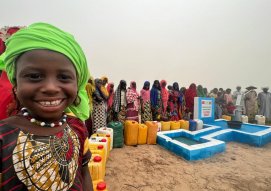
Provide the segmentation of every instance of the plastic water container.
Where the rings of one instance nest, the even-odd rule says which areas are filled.
[[[123,125],[122,123],[118,121],[118,122],[113,121],[107,124],[108,127],[113,129],[113,138],[114,136],[113,143],[113,148],[122,148],[124,143],[123,132]]]
[[[105,159],[106,157],[106,151],[103,145],[101,143],[100,145],[96,144],[98,145],[93,145],[89,146],[89,148],[92,154],[98,154],[103,158]],[[102,160],[105,162],[106,162],[106,160]]]
[[[106,161],[106,153],[105,149],[103,145],[97,145],[97,149],[93,150],[90,150],[93,156],[96,155],[98,155],[102,157],[102,159],[105,159],[103,160],[102,160],[104,171],[105,173]]]
[[[199,119],[194,119],[194,122],[195,120],[197,124],[196,129],[196,130],[200,130],[203,129],[203,121]]]
[[[146,144],[147,142],[147,135],[148,127],[144,124],[139,124],[138,133],[138,139],[137,143],[141,145],[142,144]]]
[[[106,156],[105,160],[107,161],[107,159],[109,156],[109,154],[110,150],[108,146],[107,139],[106,139],[103,137],[90,137],[89,139],[89,143],[90,151],[92,147],[93,149],[93,145],[99,146],[97,145],[103,145],[105,152],[105,156]]]
[[[113,148],[114,134],[113,129],[111,128],[106,127],[102,127],[102,128],[97,129],[96,133],[101,134],[110,134],[111,139],[110,146],[110,150],[114,149]]]
[[[158,127],[157,123],[156,123],[152,121],[146,121],[145,123],[148,128],[147,139],[147,144],[156,144],[157,132]]]
[[[222,119],[224,119],[228,121],[231,121],[231,116],[226,115],[222,115]]]
[[[189,130],[189,121],[184,120],[180,120],[180,128],[182,129]]]
[[[197,129],[197,122],[193,120],[189,120],[189,130],[192,131],[196,131]]]
[[[257,115],[256,114],[255,119],[257,122],[257,124],[261,125],[265,125],[265,119],[266,121],[265,116],[261,115]]]
[[[126,120],[125,122],[124,135],[124,140],[125,144],[129,146],[136,145],[137,145],[138,135],[138,129],[139,125],[137,121],[130,120]]]
[[[102,134],[94,133],[96,134],[92,134],[91,137],[99,137],[104,138],[99,141],[101,142],[105,142],[104,139],[106,139],[107,146],[108,150],[106,151],[108,152],[107,159],[109,156],[110,151],[111,139],[110,134]]]
[[[170,130],[175,130],[180,129],[180,121],[170,121]]]
[[[88,164],[89,171],[92,178],[92,180],[104,179],[105,173],[103,166],[102,160],[103,160],[101,156],[97,155],[93,155],[91,160]]]
[[[161,130],[164,131],[169,131],[170,129],[170,121],[165,122],[167,121],[162,121],[161,124]]]
[[[241,121],[244,123],[248,123],[248,116],[244,115],[241,116]]]

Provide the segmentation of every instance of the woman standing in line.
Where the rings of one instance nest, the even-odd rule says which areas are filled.
[[[153,119],[155,121],[160,121],[162,112],[162,106],[161,93],[161,89],[160,84],[158,80],[155,80],[152,87],[151,92],[150,98],[151,100],[151,107]]]
[[[140,90],[141,102],[141,113],[142,111],[141,117],[142,123],[145,123],[147,121],[152,121],[151,105],[150,102],[150,92],[149,87],[150,89],[150,82],[145,80],[144,85],[141,91]]]
[[[126,119],[129,120],[133,120],[139,122],[139,114],[140,98],[138,93],[136,89],[136,82],[134,81],[133,80],[130,84],[130,86],[127,91],[126,96],[127,102],[127,106]]]

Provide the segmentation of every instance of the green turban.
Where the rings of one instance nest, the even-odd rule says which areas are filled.
[[[20,30],[13,35],[7,40],[6,44],[5,59],[6,71],[10,81],[13,85],[15,83],[14,79],[15,75],[15,64],[16,58],[23,53],[31,50],[38,49],[45,49],[55,51],[61,53],[69,58],[74,65],[76,69],[77,73],[78,95],[81,101],[79,105],[76,106],[73,104],[67,108],[67,112],[72,112],[79,118],[83,121],[87,119],[89,116],[88,97],[86,92],[85,87],[89,78],[89,71],[87,66],[87,62],[84,54],[79,44],[77,43],[72,35],[61,30],[49,24],[43,23],[34,23],[28,27]]]

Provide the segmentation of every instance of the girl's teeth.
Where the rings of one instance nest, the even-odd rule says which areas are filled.
[[[53,101],[49,102],[51,101],[41,101],[40,104],[46,106],[55,106],[60,104],[61,100],[57,100]]]

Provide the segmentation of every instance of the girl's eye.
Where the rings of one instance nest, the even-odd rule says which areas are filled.
[[[42,75],[38,73],[29,73],[31,74],[26,74],[25,77],[33,81],[37,81],[42,79]]]
[[[61,80],[67,81],[72,79],[73,78],[69,75],[65,74],[61,74],[57,77]]]

